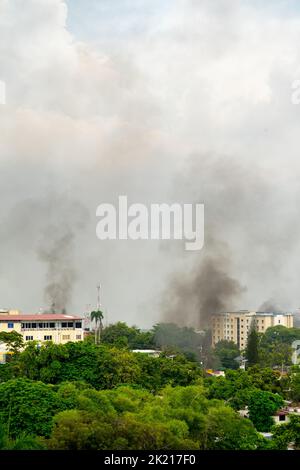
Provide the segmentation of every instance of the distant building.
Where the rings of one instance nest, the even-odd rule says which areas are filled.
[[[134,353],[140,353],[145,354],[152,357],[159,357],[161,353],[161,351],[150,349],[135,349],[131,351]]]
[[[273,417],[275,424],[281,424],[288,423],[290,420],[290,416],[293,415],[300,416],[300,408],[299,404],[294,406],[287,406],[277,411],[277,412]]]
[[[225,377],[225,371],[219,370],[215,370],[217,371],[210,369],[205,369],[205,371],[206,375],[216,377]]]
[[[233,341],[242,350],[246,348],[248,334],[253,321],[255,324],[258,332],[264,333],[269,327],[280,325],[290,328],[293,327],[293,315],[290,313],[271,313],[242,310],[243,311],[231,312],[226,312],[212,315],[212,346],[222,340]]]
[[[13,310],[8,311],[0,310],[0,332],[8,332],[15,331],[23,336],[24,342],[32,341],[34,340],[39,342],[52,341],[55,343],[60,344],[66,343],[70,341],[74,342],[83,340],[83,331],[82,318],[80,317],[64,314],[21,314],[19,311]],[[5,347],[2,343],[0,353],[5,354]]]

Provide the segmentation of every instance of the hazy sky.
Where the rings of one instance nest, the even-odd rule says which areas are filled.
[[[300,78],[300,7],[298,1],[179,0],[26,0],[26,10],[21,0],[0,0],[0,79],[6,82],[6,105],[0,105],[0,308],[18,308],[28,313],[48,307],[47,293],[53,282],[66,285],[67,309],[78,314],[96,303],[96,284],[101,281],[103,307],[110,321],[122,320],[147,327],[162,317],[166,295],[173,276],[193,281],[193,272],[208,257],[224,248],[226,273],[242,285],[242,294],[232,301],[232,307],[254,309],[269,300],[285,309],[295,309],[300,306],[298,273],[300,256],[299,231],[299,135],[300,107],[291,102],[293,81]],[[206,235],[218,241],[197,253],[186,253],[180,242],[132,241],[100,242],[96,237],[96,207],[102,202],[116,202],[120,194],[127,194],[130,202],[205,202]]]

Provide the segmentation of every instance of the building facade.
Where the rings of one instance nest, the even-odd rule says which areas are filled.
[[[293,315],[290,313],[269,313],[244,310],[245,311],[232,312],[228,312],[212,315],[212,346],[214,347],[219,341],[224,340],[233,341],[242,350],[246,348],[248,334],[251,326],[254,323],[258,332],[263,333],[270,327],[280,325],[290,328],[293,327]]]
[[[37,341],[41,342],[48,341],[52,341],[58,344],[66,343],[70,341],[74,342],[83,340],[83,318],[65,314],[21,314],[20,312],[11,310],[7,311],[0,310],[0,332],[4,331],[7,332],[15,331],[23,336],[24,342],[31,341]]]

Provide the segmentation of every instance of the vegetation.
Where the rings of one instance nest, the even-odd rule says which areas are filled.
[[[8,332],[3,331],[1,332],[0,333],[0,343],[4,343],[6,346],[8,351],[17,354],[23,346],[24,345],[23,336],[18,333],[14,331]]]
[[[296,450],[300,450],[300,417],[291,415],[290,420],[288,423],[277,426],[272,429],[274,442],[274,447],[278,449],[285,450],[288,446],[292,446]]]
[[[154,331],[141,332],[141,330],[134,326],[130,328],[125,322],[118,322],[118,323],[110,325],[103,330],[102,337],[102,342],[106,344],[114,345],[114,346],[122,348],[122,347],[132,349],[151,349],[155,346],[154,339]]]
[[[97,311],[92,311],[90,315],[91,322],[95,321],[95,337],[94,335],[95,340],[95,344],[99,344],[101,340],[101,333],[103,328],[103,324],[102,321],[104,317],[103,312],[99,310],[95,310]]]
[[[285,400],[300,400],[300,367],[294,366],[286,376],[274,365],[264,367],[262,358],[273,340],[289,346],[297,334],[278,327],[267,330],[266,335],[256,336],[252,351],[255,365],[248,365],[246,370],[239,369],[236,359],[241,353],[232,342],[221,341],[212,352],[209,348],[205,349],[206,333],[199,334],[188,328],[179,328],[173,325],[157,325],[148,333],[122,323],[118,323],[102,329],[101,344],[96,344],[89,338],[81,342],[58,345],[48,342],[39,347],[36,342],[28,342],[22,351],[18,333],[3,338],[14,353],[8,364],[0,364],[0,449],[88,449],[95,450],[106,449],[125,450],[146,449],[193,450],[224,449],[228,450],[285,449],[289,446],[300,447],[300,422],[298,416],[292,416],[289,424],[273,427],[273,416],[283,405]],[[209,358],[225,370],[225,377],[211,377],[204,372]],[[131,349],[158,348],[162,351],[158,358],[141,353],[133,353]],[[260,432],[271,431],[274,437],[271,441],[266,440]],[[239,410],[246,410],[249,419],[240,417]]]
[[[241,355],[238,346],[232,341],[222,340],[217,343],[215,349],[215,354],[219,360],[222,368],[229,369],[238,369],[239,365],[237,358]]]
[[[252,366],[258,363],[259,361],[259,352],[258,348],[259,344],[259,336],[256,327],[255,323],[253,322],[250,329],[247,342],[246,353],[246,357],[248,366]]]
[[[251,393],[250,396],[248,408],[249,410],[249,417],[258,431],[266,432],[270,431],[275,422],[272,417],[278,409],[282,407],[283,403],[283,398],[279,395],[267,391],[257,390]]]

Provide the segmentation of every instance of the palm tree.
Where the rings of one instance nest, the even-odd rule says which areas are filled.
[[[101,338],[101,334],[103,326],[102,319],[103,321],[104,316],[102,311],[101,310],[91,311],[90,317],[92,322],[95,321],[95,344],[101,343],[100,342]],[[98,324],[99,322],[99,326],[98,328]]]

